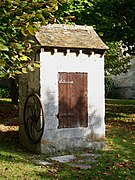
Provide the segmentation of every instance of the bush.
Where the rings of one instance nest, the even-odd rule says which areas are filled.
[[[115,96],[115,86],[113,80],[110,76],[106,76],[105,79],[105,93],[107,98],[114,98]]]
[[[4,87],[0,87],[0,98],[9,98],[10,96],[10,90],[9,89]]]

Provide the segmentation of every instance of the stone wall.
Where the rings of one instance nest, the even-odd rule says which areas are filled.
[[[131,60],[131,67],[126,74],[116,75],[118,76],[113,77],[115,88],[115,93],[114,93],[116,98],[127,99],[135,99],[135,58]]]
[[[40,145],[40,143],[36,145],[32,143],[29,140],[25,132],[24,127],[23,118],[24,110],[24,106],[26,99],[28,96],[30,94],[34,92],[38,94],[40,97],[40,71],[37,67],[35,70],[36,71],[29,72],[25,74],[20,75],[19,78],[19,114],[20,120],[19,135],[19,139],[20,143],[27,147],[30,150],[36,152],[41,152]]]

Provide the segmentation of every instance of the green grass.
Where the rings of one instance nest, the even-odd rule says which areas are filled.
[[[13,143],[12,139],[7,141],[0,141],[0,180],[3,179],[14,180],[21,179],[25,180],[56,179],[65,179],[74,180],[79,179],[83,180],[90,179],[94,180],[103,179],[129,180],[133,180],[135,176],[135,140],[134,142],[135,136],[135,100],[113,100],[107,99],[106,102],[106,147],[103,151],[97,152],[101,154],[101,156],[97,162],[91,164],[93,169],[83,170],[76,167],[71,167],[70,164],[56,163],[51,164],[53,165],[40,166],[42,165],[36,165],[34,162],[35,159],[42,159],[46,160],[47,157],[44,155],[40,155],[34,154],[29,152],[20,145],[19,144],[17,138]],[[79,153],[72,152],[79,158]],[[87,163],[90,164],[90,162]]]

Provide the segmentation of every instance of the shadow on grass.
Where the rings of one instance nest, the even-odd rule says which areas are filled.
[[[112,112],[106,111],[106,118],[115,118],[122,117],[126,117],[126,115]]]
[[[135,100],[123,99],[106,99],[105,102],[106,100],[106,104],[113,104],[123,106],[123,105],[128,106],[135,106]]]
[[[117,180],[125,179],[130,180],[134,179],[135,174],[134,167],[134,159],[135,159],[134,155],[135,149],[134,139],[135,135],[134,122],[130,122],[131,115],[135,112],[134,109],[134,105],[130,106],[130,112],[126,112],[125,114],[121,114],[120,110],[124,109],[123,113],[126,110],[124,104],[121,107],[119,102],[117,106],[115,105],[107,106],[108,110],[106,112],[106,143],[107,148],[104,151],[98,152],[102,154],[97,163],[92,164],[92,168],[87,170],[78,168],[76,167],[72,167],[68,164],[58,163],[54,163],[51,165],[42,166],[40,165],[36,165],[33,160],[36,159],[44,160],[47,158],[43,155],[41,156],[27,151],[24,147],[19,144],[18,135],[12,137],[10,133],[6,135],[2,132],[3,136],[10,137],[7,139],[0,140],[0,165],[1,163],[0,169],[2,173],[6,174],[5,180],[6,179],[13,177],[13,179],[72,179],[98,179],[119,179]],[[117,111],[118,106],[120,106],[120,108],[119,107]],[[10,168],[12,165],[12,169]]]
[[[112,125],[108,124],[109,128],[107,134],[107,149],[98,153],[102,154],[97,163],[91,164],[93,168],[87,170],[78,168],[76,167],[72,167],[68,164],[54,162],[52,165],[44,166],[40,165],[36,165],[33,161],[33,159],[43,159],[40,156],[29,152],[19,144],[18,140],[14,141],[12,139],[8,141],[0,141],[0,162],[4,168],[9,168],[7,167],[13,165],[13,170],[17,173],[19,173],[17,177],[26,178],[45,179],[83,179],[115,179],[116,176],[118,180],[125,179],[134,179],[134,169],[133,165],[134,161],[134,146],[133,141],[134,131],[129,131],[128,129],[131,125],[122,126],[121,122],[119,125],[113,123]],[[25,171],[28,175],[22,176]],[[19,170],[15,167],[19,166]],[[45,161],[45,156],[44,159]]]
[[[8,164],[10,161],[11,165],[12,163],[15,164],[20,163],[24,163],[21,165],[27,164],[31,164],[31,162],[32,164],[31,159],[38,155],[28,151],[20,144],[19,143],[18,139],[11,139],[9,140],[0,140],[0,162],[4,162],[3,161]]]
[[[106,112],[107,112],[111,113],[109,114],[115,116],[115,113],[117,116],[117,113],[122,113],[126,115],[128,115],[134,113],[135,113],[135,100],[122,100],[110,99],[112,100],[107,99],[106,102]]]

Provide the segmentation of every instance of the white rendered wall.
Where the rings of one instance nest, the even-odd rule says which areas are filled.
[[[45,128],[43,136],[41,142],[41,152],[48,152],[52,151],[65,149],[77,147],[91,147],[96,146],[100,147],[104,140],[105,134],[105,130],[104,115],[105,111],[104,96],[104,57],[99,55],[94,55],[89,56],[82,53],[77,56],[75,53],[67,53],[65,57],[64,54],[59,52],[55,52],[52,56],[50,52],[41,52],[40,57],[41,67],[40,71],[41,95],[41,100],[43,104],[45,117]],[[84,72],[88,73],[88,128],[69,128],[57,129],[58,124],[58,120],[55,115],[58,114],[58,72]]]

